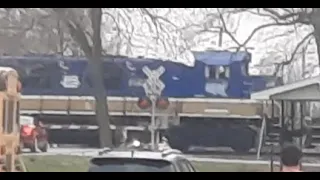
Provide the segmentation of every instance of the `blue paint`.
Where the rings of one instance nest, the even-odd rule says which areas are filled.
[[[153,70],[157,69],[161,66],[165,67],[165,71],[160,77],[165,85],[162,95],[168,97],[208,97],[231,98],[249,98],[251,91],[266,89],[266,85],[270,78],[264,77],[252,77],[244,75],[241,71],[241,65],[250,63],[250,54],[242,52],[237,53],[223,52],[203,52],[203,54],[197,52],[195,65],[191,67],[169,61],[163,61],[152,59],[131,58],[123,57],[106,57],[103,64],[104,74],[104,85],[109,96],[129,96],[138,97],[146,95],[141,85],[147,78],[141,69],[146,66]],[[20,74],[23,87],[23,95],[68,95],[83,96],[92,95],[92,83],[89,77],[88,64],[86,58],[51,56],[28,56],[18,57],[2,56],[0,59],[0,66],[6,66],[15,68]],[[230,76],[222,79],[207,79],[204,72],[206,67],[220,66],[220,64],[230,68]]]
[[[219,51],[208,51],[206,52],[194,52],[195,59],[209,65],[229,65],[233,63],[234,62],[241,62],[245,61],[249,62],[251,59],[251,55],[247,52],[237,52]]]

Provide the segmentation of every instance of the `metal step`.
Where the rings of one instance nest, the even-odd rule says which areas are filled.
[[[278,139],[279,137],[279,133],[268,133],[268,137],[271,139],[275,139],[274,138]],[[320,139],[320,135],[312,135],[312,138],[315,139]]]
[[[280,125],[279,123],[275,124],[272,124],[271,129],[270,129],[267,137],[266,138],[266,142],[278,143],[279,139]],[[320,124],[315,124],[311,126],[312,128],[312,144],[320,144]]]

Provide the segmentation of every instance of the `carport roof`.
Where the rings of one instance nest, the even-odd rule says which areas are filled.
[[[279,100],[284,99],[288,100],[289,99],[293,100],[298,98],[299,99],[299,97],[295,96],[298,94],[296,93],[292,93],[292,92],[301,90],[302,89],[308,87],[315,89],[317,86],[316,91],[319,91],[319,93],[315,93],[317,97],[313,98],[309,98],[305,100],[320,99],[320,93],[319,89],[320,81],[320,76],[317,76],[312,78],[302,80],[292,83],[283,85],[283,86],[276,87],[261,91],[257,92],[251,94],[251,99],[260,100],[266,100],[270,99]],[[286,96],[285,98],[281,98],[280,95],[284,95]],[[288,93],[291,92],[292,94]],[[314,85],[316,86],[311,86]],[[291,96],[293,97],[288,97]]]

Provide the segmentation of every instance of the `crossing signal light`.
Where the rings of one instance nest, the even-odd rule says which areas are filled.
[[[156,100],[155,104],[157,109],[159,109],[163,110],[167,109],[170,104],[169,100],[167,100],[169,99],[164,97],[160,97]],[[137,104],[140,109],[147,109],[151,107],[152,105],[152,101],[147,97],[142,97],[144,98],[139,98],[138,103],[139,104]]]
[[[168,98],[161,97],[157,99],[156,103],[156,107],[159,109],[163,110],[167,109],[170,104],[169,100],[168,99]]]
[[[152,104],[151,100],[149,98],[145,97],[141,98],[139,98],[138,103],[138,107],[141,109],[148,109]]]

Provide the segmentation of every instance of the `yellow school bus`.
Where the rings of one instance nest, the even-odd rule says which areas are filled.
[[[2,172],[8,172],[25,171],[23,167],[23,163],[20,162],[21,159],[18,154],[20,133],[19,116],[19,107],[21,84],[18,75],[17,71],[11,68],[7,67],[0,67],[0,164]],[[17,166],[19,163],[20,165],[18,170]]]

